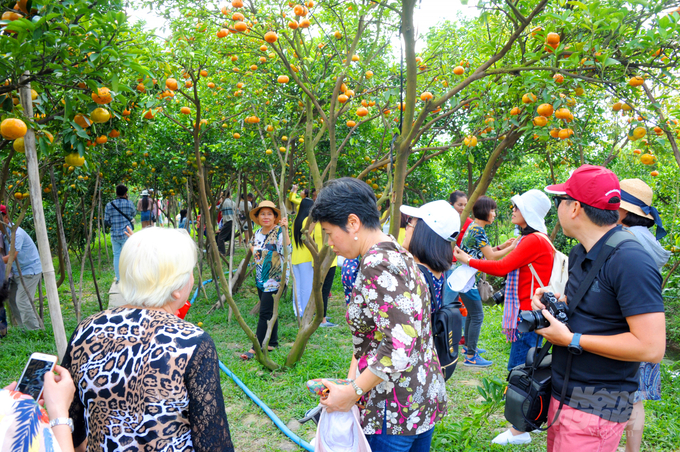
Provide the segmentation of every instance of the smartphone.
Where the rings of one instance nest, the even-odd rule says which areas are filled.
[[[20,378],[15,390],[24,394],[30,395],[34,400],[38,401],[42,394],[44,386],[44,375],[48,372],[52,372],[57,361],[57,356],[39,353],[33,353],[30,357]]]

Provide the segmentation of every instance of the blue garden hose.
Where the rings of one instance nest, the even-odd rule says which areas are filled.
[[[296,444],[307,451],[313,452],[314,448],[307,442],[291,431],[274,412],[251,391],[239,378],[220,361],[219,365],[222,371],[234,381],[254,403],[258,405],[271,419],[278,428]]]
[[[273,422],[289,439],[300,447],[310,452],[314,452],[314,448],[310,444],[290,430],[276,414],[258,397],[223,363],[219,360],[219,366],[222,371],[233,380],[236,385],[240,387],[246,395],[268,415]],[[195,291],[190,303],[193,305],[197,298],[200,287],[199,285]],[[201,283],[201,286],[212,282],[212,278]]]

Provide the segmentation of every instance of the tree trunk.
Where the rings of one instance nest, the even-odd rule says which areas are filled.
[[[50,175],[52,187],[52,194],[55,207],[55,215],[57,223],[58,234],[63,244],[63,257],[64,263],[68,277],[72,296],[72,301],[76,310],[77,300],[70,258],[68,241],[67,243],[63,225],[63,219],[61,211],[61,207],[58,196],[58,188],[53,168],[51,165],[50,170]]]
[[[64,356],[67,346],[67,342],[59,298],[51,252],[48,238],[43,204],[35,137],[33,130],[29,127],[24,139],[27,168],[30,190],[30,196],[32,204],[34,224],[40,257],[46,288],[46,292],[55,341],[60,361]],[[33,112],[30,83],[24,83],[20,89],[20,95],[25,116],[30,125]],[[26,71],[22,77],[22,81],[30,76],[29,75]]]
[[[476,200],[485,193],[493,178],[494,169],[497,161],[505,150],[513,146],[522,135],[518,128],[516,128],[508,133],[505,138],[499,143],[491,154],[473,193],[470,193],[468,197],[468,203],[461,214],[461,218],[467,218],[469,215]]]

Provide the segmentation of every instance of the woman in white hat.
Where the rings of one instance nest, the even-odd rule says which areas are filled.
[[[250,247],[256,267],[256,285],[260,302],[259,318],[256,333],[258,340],[262,347],[267,331],[267,322],[273,317],[274,297],[282,282],[284,247],[288,247],[288,253],[292,252],[290,240],[283,228],[288,226],[287,217],[282,217],[280,211],[272,201],[263,201],[258,207],[250,211],[250,219],[261,228],[254,233],[250,241]],[[269,351],[278,346],[278,319],[273,328],[269,342]],[[248,352],[242,353],[241,358],[246,359],[253,358],[255,351],[251,348]],[[287,283],[287,276],[283,284]]]
[[[659,242],[666,234],[657,210],[652,205],[653,191],[646,183],[639,179],[627,179],[620,182],[621,192],[621,201],[619,211],[619,223],[627,226],[645,249],[651,255],[660,271],[670,257],[670,251],[664,249]],[[661,400],[660,365],[646,362],[641,362],[639,373],[639,388],[634,397],[634,408],[626,428],[626,452],[636,452],[640,450],[643,433],[645,416],[643,400]],[[656,235],[652,234],[649,229],[656,225]]]
[[[141,192],[142,198],[138,200],[137,209],[140,212],[142,224],[142,228],[148,227],[152,225],[151,213],[152,209],[152,203],[149,197],[149,193],[146,189]]]
[[[503,322],[503,330],[511,346],[508,370],[525,363],[529,349],[536,346],[539,338],[535,332],[522,333],[517,330],[519,310],[532,310],[531,297],[538,285],[530,270],[529,263],[533,266],[541,280],[547,282],[551,277],[554,254],[554,249],[548,237],[544,219],[551,207],[550,199],[541,191],[533,189],[521,195],[516,195],[511,198],[513,211],[511,222],[519,227],[521,234],[512,252],[499,261],[477,259],[473,259],[457,247],[454,252],[456,259],[482,272],[496,276],[507,276]],[[525,444],[532,441],[529,433],[519,431],[513,427],[497,436],[492,442],[496,444]]]

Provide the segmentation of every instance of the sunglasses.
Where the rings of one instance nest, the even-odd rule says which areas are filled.
[[[555,208],[558,209],[561,202],[567,200],[572,200],[572,198],[567,196],[554,196],[553,200],[554,202]]]

